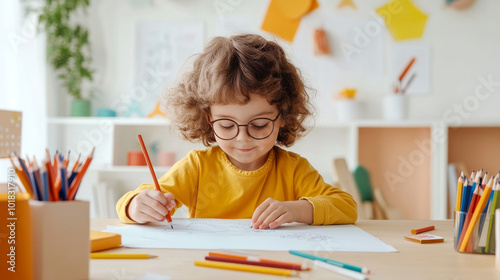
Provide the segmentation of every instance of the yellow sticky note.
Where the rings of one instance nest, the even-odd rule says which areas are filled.
[[[301,18],[291,18],[287,16],[282,9],[279,0],[271,0],[268,10],[261,28],[265,31],[272,33],[287,41],[292,42],[296,33],[298,27],[300,23]],[[304,15],[310,12],[319,7],[317,0],[312,0],[312,3],[309,9]],[[297,14],[298,9],[293,13]]]
[[[313,5],[314,0],[276,0],[275,2],[278,4],[283,14],[289,18],[294,19],[299,19],[304,15],[308,13],[311,9],[312,3]]]
[[[376,12],[380,15],[385,18],[385,23],[393,38],[397,41],[412,39],[417,39],[422,37],[428,16],[424,13],[416,6],[412,2],[411,0],[393,0],[378,8]]]

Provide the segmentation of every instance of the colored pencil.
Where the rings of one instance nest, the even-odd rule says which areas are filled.
[[[314,264],[319,267],[335,272],[350,278],[362,280],[368,279],[368,276],[365,274],[357,272],[343,268],[326,263],[318,260],[314,260]]]
[[[11,156],[9,158],[10,160],[13,168],[16,174],[21,182],[21,184],[18,184],[18,186],[22,192],[27,193],[32,197],[33,197],[33,193],[31,191],[29,185],[28,187],[29,182],[26,177],[24,173],[15,163]]]
[[[455,209],[457,212],[460,211],[461,202],[462,198],[462,194],[464,179],[464,175],[462,171],[461,175],[458,180],[457,184],[457,188],[456,205],[456,209]]]
[[[79,188],[81,182],[93,158],[94,153],[95,151],[95,147],[94,147],[85,161],[85,162],[75,178],[72,182],[68,195],[70,200],[73,200]]]
[[[415,73],[413,73],[410,77],[406,84],[402,90],[401,92],[402,94],[406,93],[409,88],[409,87],[415,78],[417,74]]]
[[[50,154],[48,149],[46,149],[45,161],[45,169],[46,167],[48,185],[49,199],[51,201],[56,201],[54,194],[54,190],[53,188],[55,180],[55,177],[53,173],[53,167],[52,167]]]
[[[46,170],[45,164],[44,162],[41,166],[40,171],[42,179],[43,193],[44,193],[43,198],[44,201],[50,201],[49,186],[48,173]]]
[[[409,62],[406,67],[400,75],[398,80],[401,81],[402,81],[405,76],[414,62],[415,62],[416,58],[414,56]]]
[[[491,189],[493,178],[491,178],[489,182],[486,185],[480,200],[479,201],[476,207],[472,218],[467,228],[463,239],[460,245],[459,251],[464,252],[472,234],[472,232],[478,219],[484,208],[487,200],[488,200]]]
[[[58,156],[54,158],[53,170],[55,170],[55,174],[53,188],[53,192],[55,201],[59,201],[60,199],[61,179],[61,172],[58,172],[60,163],[59,165],[60,160]]]
[[[415,235],[416,234],[417,234],[433,230],[435,229],[435,226],[431,225],[433,226],[423,227],[425,228],[413,229],[412,228],[411,233]]]
[[[336,266],[366,274],[371,272],[368,268],[364,267],[360,267],[334,260],[313,255],[306,253],[293,250],[290,250],[289,253],[298,256],[313,260],[317,260],[325,262]]]
[[[91,259],[145,259],[156,258],[157,256],[146,254],[137,254],[117,253],[91,253],[90,255]]]
[[[479,199],[483,193],[483,191],[480,186],[476,185],[476,187],[468,211],[465,215],[465,220],[461,230],[461,234],[456,236],[458,240],[459,238],[459,243],[457,244],[461,244],[463,241],[465,232],[469,225],[473,216],[475,207],[476,206]]]
[[[34,178],[38,189],[39,199],[39,200],[43,200],[44,199],[43,182],[40,173],[40,169],[39,167],[35,156],[33,156],[32,166],[33,170]]]
[[[489,212],[490,212],[490,217],[486,244],[485,249],[486,253],[491,253],[495,245],[496,240],[495,239],[495,234],[494,230],[495,226],[495,210],[499,208],[498,200],[500,187],[500,182],[499,184],[497,177],[493,180],[497,182],[494,183],[494,187],[492,191],[493,196],[492,199]]]
[[[71,172],[73,173],[76,172],[79,165],[79,161],[81,156],[81,153],[80,153],[77,158],[74,164]]]
[[[298,276],[300,272],[293,270],[289,270],[276,268],[262,267],[250,265],[239,264],[225,263],[221,262],[201,261],[196,261],[193,263],[197,266],[201,266],[215,268],[234,270],[241,271],[259,273],[278,275],[285,276]]]
[[[153,178],[153,180],[157,190],[161,192],[161,189],[155,173],[148,154],[147,150],[145,146],[141,135],[138,135],[138,137],[141,147],[142,151],[148,166],[151,174]],[[172,220],[170,214],[171,213],[167,213],[166,218],[172,229],[173,229]]]
[[[235,259],[251,261],[258,262],[264,262],[278,264],[293,266],[299,268],[298,270],[310,270],[310,269],[307,265],[299,263],[287,262],[280,261],[269,259],[261,258],[253,256],[249,256],[232,254],[216,252],[209,252],[209,256],[220,257],[231,258]]]
[[[271,267],[284,269],[288,269],[301,271],[302,270],[301,266],[291,265],[287,265],[283,264],[266,262],[262,261],[252,261],[240,259],[223,257],[213,256],[207,256],[206,255],[205,260],[210,261],[214,261],[231,263],[235,263],[251,265],[267,267]]]
[[[22,170],[26,175],[26,178],[28,178],[28,182],[30,183],[30,187],[34,186],[33,185],[33,182],[31,182],[27,168],[23,160],[19,157],[15,151],[13,153],[14,155],[17,159]]]
[[[63,160],[61,161],[62,160],[58,161],[60,171],[61,179],[61,186],[59,194],[62,201],[63,200],[70,200],[68,193],[68,183],[66,171],[67,166],[67,162]]]
[[[42,199],[41,198],[39,190],[39,187],[35,178],[35,177],[32,166],[28,164],[27,168],[32,184],[33,195],[34,199],[38,200]]]

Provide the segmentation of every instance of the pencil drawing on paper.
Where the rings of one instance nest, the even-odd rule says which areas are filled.
[[[353,225],[313,226],[296,223],[285,224],[275,229],[252,229],[250,219],[213,219],[177,218],[173,220],[174,230],[166,222],[143,225],[132,225],[116,227],[108,225],[108,231],[122,234],[122,246],[137,248],[168,248],[234,250],[276,250],[285,251],[292,250],[335,251],[391,252],[397,251],[390,246]]]

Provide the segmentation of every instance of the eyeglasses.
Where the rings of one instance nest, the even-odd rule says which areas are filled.
[[[240,125],[233,120],[229,119],[219,119],[209,122],[213,129],[215,135],[219,138],[223,140],[230,140],[236,138],[240,131],[238,127],[245,126],[247,130],[247,134],[252,138],[257,140],[261,140],[267,138],[273,133],[274,129],[274,123],[282,113],[280,112],[275,119],[263,118],[257,118],[252,120],[245,125]]]

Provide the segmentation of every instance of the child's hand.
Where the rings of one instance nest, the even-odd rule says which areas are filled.
[[[311,203],[306,200],[290,201],[281,202],[271,198],[267,198],[263,203],[256,208],[252,217],[252,228],[257,229],[276,228],[282,224],[292,222],[296,222],[312,224],[313,220],[313,207]]]
[[[165,217],[170,210],[176,206],[173,193],[163,193],[159,191],[149,189],[141,192],[133,198],[130,202],[128,206],[128,217],[138,223],[157,222],[165,221]]]

